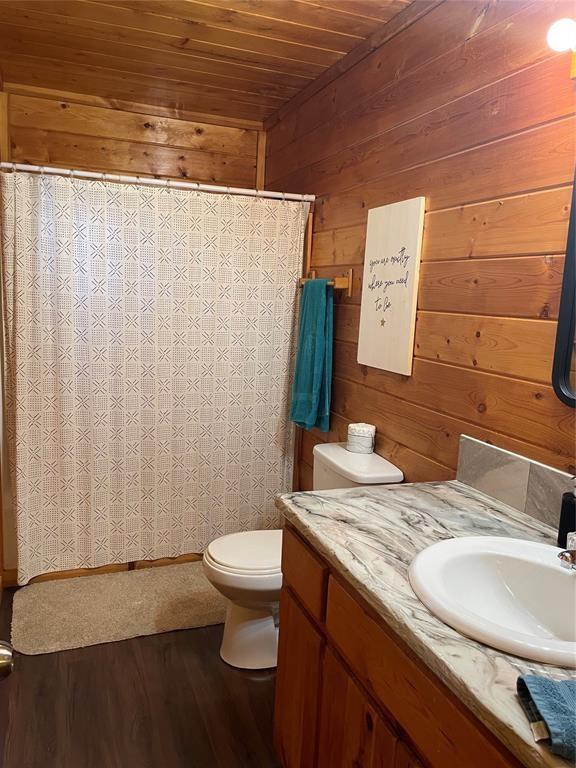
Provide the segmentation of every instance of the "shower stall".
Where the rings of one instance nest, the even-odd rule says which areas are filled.
[[[278,526],[274,495],[290,489],[292,472],[292,430],[287,418],[298,286],[310,197],[213,188],[207,191],[195,184],[8,166],[0,174],[2,229],[3,412],[6,438],[3,472],[5,538],[14,551],[20,585],[43,573],[201,552],[213,538],[236,531]]]

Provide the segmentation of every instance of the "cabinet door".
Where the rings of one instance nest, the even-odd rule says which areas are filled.
[[[316,756],[317,718],[324,639],[304,613],[288,589],[283,588],[280,603],[280,626],[274,724],[274,736],[275,746],[284,768],[314,768]]]
[[[368,613],[353,594],[337,580],[330,576],[329,581],[326,626],[329,637],[356,675],[363,686],[387,711],[433,768],[512,768],[519,764],[496,740],[469,711],[463,703],[444,688],[438,678],[408,655],[392,633]]]
[[[324,656],[318,761],[318,768],[394,768],[394,761],[396,738],[335,655],[328,649]]]
[[[405,743],[400,742],[397,746],[397,750],[396,761],[393,768],[423,768],[423,765],[420,761],[408,747]]]

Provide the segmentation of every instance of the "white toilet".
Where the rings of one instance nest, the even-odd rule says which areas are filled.
[[[257,530],[226,535],[211,542],[204,553],[203,562],[206,577],[228,600],[224,633],[220,651],[221,658],[232,666],[247,669],[262,669],[276,666],[278,633],[274,614],[276,610],[282,584],[281,561],[282,530]]]
[[[226,620],[220,654],[222,659],[232,666],[247,669],[275,668],[277,661],[278,630],[276,618],[282,580],[281,563],[282,530],[258,530],[227,535],[212,541],[204,553],[203,564],[206,577],[228,600]],[[335,489],[374,484],[400,483],[404,475],[397,467],[376,454],[357,454],[348,452],[342,444],[333,443],[314,446],[314,490]]]

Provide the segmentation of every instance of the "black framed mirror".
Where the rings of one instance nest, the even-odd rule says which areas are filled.
[[[561,401],[572,407],[576,407],[576,364],[575,341],[576,295],[576,177],[573,185],[567,244],[559,311],[552,374],[552,382],[555,392]]]

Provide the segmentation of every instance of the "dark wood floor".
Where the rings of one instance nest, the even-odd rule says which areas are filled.
[[[278,768],[271,744],[274,676],[271,672],[246,672],[227,667],[218,656],[222,626],[170,633],[41,656],[17,656],[14,673],[0,684],[0,768]],[[0,613],[0,638],[9,639],[12,591],[5,590]]]

